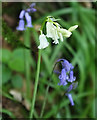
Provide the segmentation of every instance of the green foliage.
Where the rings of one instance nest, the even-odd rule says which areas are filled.
[[[12,55],[8,63],[9,68],[15,71],[19,72],[23,72],[24,70],[24,53],[23,49],[15,49],[12,53]]]
[[[3,65],[2,66],[2,84],[4,84],[8,82],[11,78],[12,72],[11,71],[7,66]]]
[[[22,88],[23,84],[23,80],[21,76],[19,75],[15,75],[13,76],[11,81],[14,88]]]
[[[2,35],[5,40],[6,42],[7,40],[7,44],[8,43],[13,47],[15,48],[20,47],[24,48],[29,49],[29,45],[28,47],[23,44],[24,43],[20,41],[17,35],[13,32],[11,28],[9,27],[8,26],[4,20],[2,20]]]
[[[2,51],[0,48],[0,52],[2,52],[2,57],[0,57],[0,61],[1,61],[6,64],[6,62],[7,64],[11,56],[11,52],[10,51],[6,49],[2,49]]]

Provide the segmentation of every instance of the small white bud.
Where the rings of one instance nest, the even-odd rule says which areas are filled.
[[[71,32],[75,30],[78,26],[79,25],[75,25],[73,26],[72,26],[67,30]]]

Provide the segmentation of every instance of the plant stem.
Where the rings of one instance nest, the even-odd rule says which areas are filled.
[[[24,51],[25,57],[25,69],[26,83],[26,94],[27,98],[30,98],[31,90],[30,77],[30,51],[25,49]],[[28,46],[30,46],[30,29],[26,28],[28,29],[24,32],[24,44]]]
[[[28,117],[33,118],[34,109],[36,96],[38,83],[39,77],[40,68],[41,56],[41,50],[39,50],[38,56],[37,69],[36,77],[35,82],[34,92],[33,95],[31,107],[30,116]]]

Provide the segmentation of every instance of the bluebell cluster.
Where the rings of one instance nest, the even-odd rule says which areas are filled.
[[[26,27],[28,27],[32,28],[33,27],[32,22],[31,15],[30,17],[29,13],[32,13],[36,11],[36,9],[32,7],[36,6],[35,5],[35,3],[32,3],[28,9],[24,10],[21,11],[19,17],[20,21],[19,19],[19,25],[16,29],[20,31],[22,31],[26,29],[25,27],[25,23],[24,18],[25,17],[27,23]]]
[[[72,107],[74,104],[73,99],[71,94],[69,93],[71,90],[76,88],[77,86],[78,85],[73,82],[76,80],[76,77],[75,77],[73,72],[74,66],[65,59],[60,59],[58,60],[57,61],[57,62],[61,62],[62,67],[61,72],[57,71],[54,72],[58,74],[59,74],[59,78],[60,82],[58,83],[59,87],[61,85],[65,86],[69,83],[71,83],[71,84],[66,91],[65,94],[69,99],[71,103]]]

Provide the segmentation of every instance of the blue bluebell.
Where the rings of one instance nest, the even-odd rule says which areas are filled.
[[[16,29],[21,31],[25,30],[24,15],[27,23],[26,27],[32,28],[33,27],[32,22],[31,15],[30,17],[29,13],[32,13],[36,11],[36,9],[32,7],[36,6],[35,5],[35,3],[32,3],[28,9],[24,10],[21,11],[19,17],[20,18],[19,25]]]
[[[25,16],[27,23],[26,27],[33,27],[31,17],[26,11]]]
[[[72,106],[74,106],[74,102],[71,94],[65,94],[67,95],[70,102]]]
[[[59,76],[60,83],[59,81],[58,85],[63,85],[63,86],[67,85],[67,81],[65,81],[69,78],[68,77],[66,74],[66,70],[64,69],[62,69],[61,74]]]
[[[20,19],[22,20],[19,20],[19,25],[16,29],[20,31],[21,31],[25,30],[24,25],[24,20]]]
[[[76,77],[74,77],[72,69],[70,72],[70,76],[68,80],[68,82],[72,82],[76,80]]]
[[[59,80],[61,81],[57,84],[60,85],[65,86],[69,83],[71,83],[71,84],[67,89],[65,93],[66,97],[67,95],[69,100],[70,101],[72,106],[74,105],[73,99],[71,94],[69,92],[77,87],[78,83],[79,82],[75,82],[75,83],[73,82],[77,79],[76,78],[74,75],[73,71],[74,67],[70,62],[65,59],[60,59],[56,61],[58,62],[56,63],[61,62],[62,67],[61,72],[57,71],[53,71],[59,75]]]
[[[25,14],[25,10],[22,10],[20,13],[19,18],[22,19],[23,19]]]
[[[67,85],[67,84],[67,82],[71,82],[71,83],[76,80],[76,77],[74,77],[73,72],[74,66],[70,63],[68,63],[70,62],[65,59],[60,59],[56,61],[59,62],[61,61],[62,68],[61,73],[59,76],[60,83],[58,84],[61,85]],[[66,83],[66,84],[62,84],[65,83]],[[61,82],[62,82],[62,83],[61,83]]]

